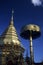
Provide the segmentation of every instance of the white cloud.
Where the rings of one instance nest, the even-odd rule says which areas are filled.
[[[38,6],[42,5],[43,1],[43,0],[31,0],[32,4],[34,4],[34,6]]]

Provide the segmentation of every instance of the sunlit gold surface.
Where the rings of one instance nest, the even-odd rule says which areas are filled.
[[[11,20],[9,26],[5,29],[5,31],[2,33],[2,35],[0,36],[0,49],[1,49],[1,59],[0,60],[1,60],[1,65],[6,65],[6,58],[9,53],[11,55],[13,54],[14,57],[14,54],[19,55],[19,54],[24,52],[24,47],[21,45],[21,43],[19,39],[15,27],[14,27],[13,14],[12,14]],[[13,53],[11,54],[11,53]]]
[[[31,32],[31,34],[33,39],[35,39],[40,36],[40,27],[38,25],[30,24],[28,25],[27,25],[23,27],[22,27],[20,35],[24,38],[27,39],[29,39],[30,35]]]
[[[30,31],[37,31],[35,32],[39,31],[40,33],[40,29],[39,26],[32,24],[28,24],[30,25],[27,25],[23,27],[21,32],[29,30]]]

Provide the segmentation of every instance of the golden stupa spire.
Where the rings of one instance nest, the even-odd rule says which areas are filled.
[[[12,12],[11,20],[10,24],[13,25],[13,21],[14,17],[13,19],[14,11],[13,9]]]

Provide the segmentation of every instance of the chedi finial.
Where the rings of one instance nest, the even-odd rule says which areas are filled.
[[[14,10],[12,10],[12,15],[10,24],[13,25],[13,18]]]

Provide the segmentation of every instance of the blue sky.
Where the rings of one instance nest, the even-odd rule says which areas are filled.
[[[24,39],[20,37],[20,31],[22,27],[23,26],[29,24],[36,24],[40,26],[41,30],[41,34],[40,38],[39,38],[35,40],[33,40],[34,52],[34,58],[35,62],[39,62],[43,60],[43,4],[42,0],[40,2],[40,0],[39,1],[37,0],[37,2],[34,1],[36,0],[0,0],[0,36],[2,33],[6,28],[9,24],[11,17],[11,12],[13,7],[14,11],[14,25],[17,31],[18,37],[19,37],[21,42],[25,48],[25,54],[23,55],[26,55],[27,48],[28,50],[28,56],[30,56],[29,43],[29,41]],[[40,3],[41,2],[41,5]],[[37,5],[37,3],[38,3],[38,4]]]

